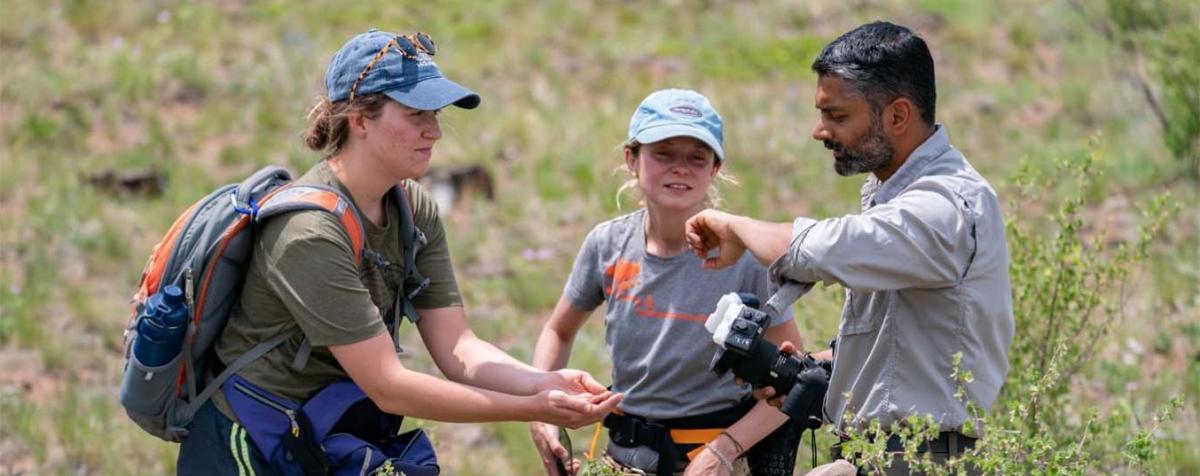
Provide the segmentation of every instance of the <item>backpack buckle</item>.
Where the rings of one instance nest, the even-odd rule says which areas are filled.
[[[429,286],[431,282],[430,278],[424,278],[419,281],[414,289],[406,294],[408,300],[412,301],[411,300]]]
[[[244,205],[237,200],[236,190],[230,190],[230,199],[233,210],[243,215],[256,216],[259,211],[259,204],[251,197],[249,203]]]

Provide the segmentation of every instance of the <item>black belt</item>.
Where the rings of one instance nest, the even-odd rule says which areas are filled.
[[[969,437],[953,431],[939,433],[936,438],[922,442],[918,447],[918,453],[932,452],[937,454],[958,455],[975,446],[977,438]],[[900,436],[892,434],[887,440],[885,446],[885,452],[903,452],[904,448]],[[841,443],[831,446],[831,454],[835,460],[843,458]]]
[[[668,428],[660,424],[636,416],[611,413],[603,420],[603,425],[609,429],[609,437],[616,444],[623,447],[647,446],[654,449],[658,454],[658,462],[656,474],[663,475],[672,475],[681,452],[675,443],[671,440]]]
[[[622,447],[646,446],[655,449],[658,453],[658,462],[656,474],[663,475],[674,474],[677,462],[687,463],[686,452],[696,445],[679,445],[672,440],[670,429],[725,428],[736,422],[750,410],[757,402],[749,397],[733,407],[701,415],[673,419],[653,420],[635,415],[611,413],[603,419],[603,426],[609,429],[610,440]]]

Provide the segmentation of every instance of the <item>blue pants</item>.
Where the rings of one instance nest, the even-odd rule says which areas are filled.
[[[203,405],[195,416],[189,427],[189,434],[182,442],[177,460],[176,475],[227,475],[248,476],[273,474],[267,461],[248,437],[244,427],[228,418],[218,411],[211,400]]]

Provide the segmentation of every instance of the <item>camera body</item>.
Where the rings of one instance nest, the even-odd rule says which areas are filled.
[[[716,311],[710,315],[705,325],[720,348],[709,367],[720,376],[731,370],[734,375],[751,384],[753,388],[772,387],[777,396],[787,395],[779,410],[808,428],[819,428],[823,414],[823,401],[828,385],[830,370],[827,363],[819,363],[807,355],[799,357],[783,352],[762,336],[770,323],[770,316],[759,309],[760,301],[755,295],[747,293],[729,293],[720,300]]]

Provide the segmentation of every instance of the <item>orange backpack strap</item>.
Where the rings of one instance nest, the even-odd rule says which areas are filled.
[[[351,202],[339,192],[324,186],[304,184],[295,184],[283,187],[263,199],[257,210],[256,221],[260,222],[278,214],[294,211],[319,209],[330,213],[337,218],[350,238],[356,267],[361,263],[365,247],[365,237],[363,225]]]
[[[364,229],[360,218],[350,201],[338,191],[324,186],[307,184],[292,184],[280,188],[262,199],[260,204],[248,203],[242,208],[251,208],[259,222],[275,215],[291,211],[321,209],[336,216],[350,237],[355,254],[355,265],[359,266],[363,258],[369,255],[376,259],[381,259],[378,254],[366,248]],[[407,185],[399,184],[388,192],[399,207],[401,242],[404,258],[404,277],[400,286],[395,293],[395,300],[391,314],[393,340],[399,353],[398,336],[402,315],[415,323],[419,318],[411,299],[426,288],[430,281],[419,273],[415,264],[416,248],[426,242],[425,237],[415,225]],[[299,370],[305,367],[311,351],[311,345],[305,338],[292,363],[292,368]]]
[[[277,190],[263,199],[261,204],[256,211],[256,220],[260,222],[278,214],[301,210],[323,210],[335,216],[349,236],[354,254],[354,262],[356,267],[360,266],[365,253],[368,252],[365,246],[365,232],[360,218],[350,200],[334,189],[320,185],[304,184],[291,184]],[[306,337],[302,342],[292,363],[293,368],[299,370],[305,368],[311,352],[311,344]]]
[[[134,304],[127,327],[132,326],[137,314],[137,308],[138,304],[157,292],[159,284],[162,280],[171,256],[174,252],[180,234],[194,215],[199,203],[192,205],[182,214],[178,217],[162,240],[154,246],[153,250],[144,267],[139,283],[139,288],[131,300]]]

